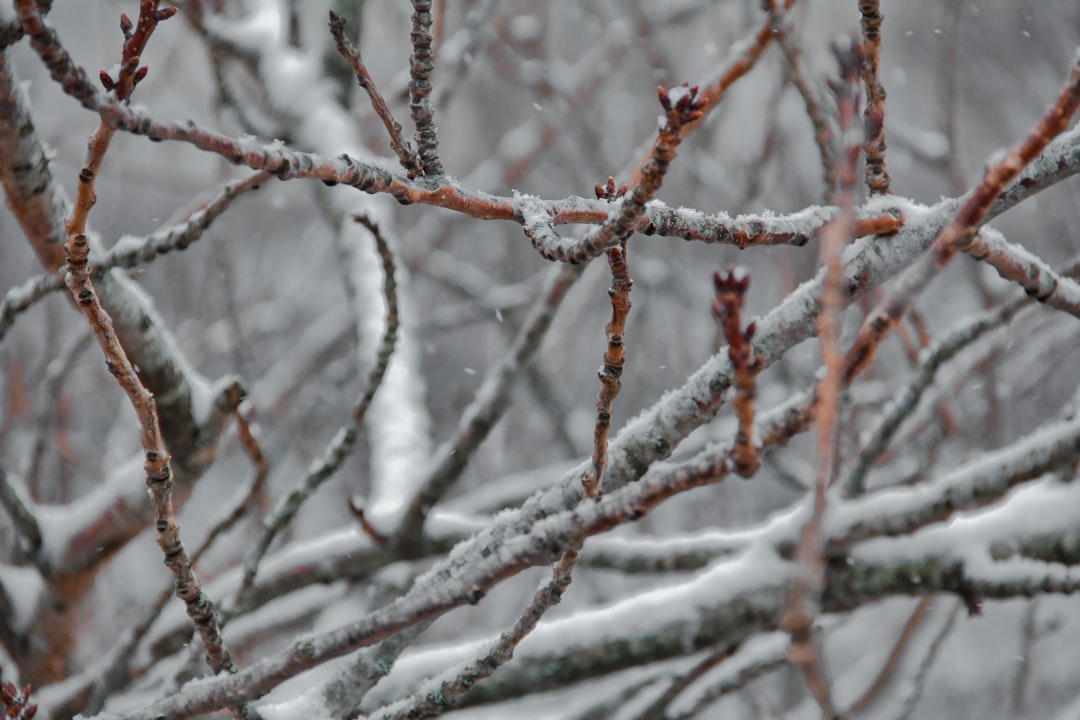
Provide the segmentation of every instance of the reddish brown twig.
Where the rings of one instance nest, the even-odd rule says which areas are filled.
[[[65,223],[67,234],[65,252],[67,269],[65,283],[105,354],[107,366],[128,397],[138,417],[141,430],[141,442],[145,455],[144,470],[157,532],[157,541],[174,581],[177,596],[182,600],[204,643],[208,663],[215,672],[236,669],[222,640],[213,604],[202,591],[200,583],[191,570],[191,562],[181,541],[173,513],[172,496],[173,478],[169,455],[164,447],[154,397],[143,385],[116,334],[111,318],[102,305],[91,281],[90,248],[86,232],[87,216],[95,201],[94,182],[115,128],[103,121],[90,141],[87,158],[79,177],[79,188],[71,217]],[[102,72],[101,82],[121,100],[126,100],[134,88],[146,75],[146,68],[139,65],[140,56],[157,23],[175,14],[175,8],[158,11],[156,0],[142,0],[137,27],[125,15],[121,15],[121,29],[126,39],[119,75],[115,79]],[[17,8],[27,34],[33,36],[42,30],[33,0],[19,0]]]
[[[444,38],[445,16],[445,0],[434,0],[432,12],[433,17],[432,32],[433,45],[436,51],[441,47]]]
[[[99,76],[102,84],[107,91],[114,91],[117,99],[123,101],[129,99],[136,85],[146,77],[148,68],[139,64],[147,42],[160,21],[166,20],[176,14],[178,8],[172,7],[158,9],[158,0],[140,0],[140,12],[135,25],[124,12],[120,17],[120,27],[125,39],[118,75],[115,79],[102,69]]]
[[[431,105],[431,86],[430,77],[434,70],[435,55],[432,45],[432,0],[412,0],[413,11],[410,37],[413,49],[410,59],[410,113],[415,126],[415,139],[424,176],[444,176],[444,170],[439,156],[437,130],[433,120],[434,111]]]
[[[797,554],[801,570],[793,582],[780,625],[793,637],[789,658],[800,670],[807,686],[827,717],[833,717],[835,709],[827,676],[813,633],[813,625],[818,613],[825,569],[824,546],[821,524],[826,504],[826,492],[834,477],[837,415],[840,393],[843,387],[843,356],[839,348],[839,318],[844,306],[844,277],[841,251],[852,238],[855,176],[860,144],[851,141],[834,162],[837,185],[832,199],[841,207],[841,215],[822,232],[821,263],[826,269],[821,298],[821,310],[817,323],[825,374],[815,388],[814,412],[818,431],[817,444],[818,466],[811,517],[803,528]],[[841,142],[846,142],[856,114],[858,71],[862,58],[860,46],[853,42],[846,46],[833,46],[840,68],[840,79],[829,83],[837,99]]]
[[[680,134],[693,129],[702,121],[704,114],[716,106],[733,84],[753,68],[773,38],[772,20],[768,17],[751,39],[735,43],[733,47],[742,48],[742,52],[724,71],[715,81],[704,86],[699,97],[702,104],[701,113],[698,117],[688,122],[679,130]],[[638,182],[648,157],[647,155],[637,167],[631,180],[632,184]],[[784,0],[784,11],[789,10],[797,0]]]
[[[761,464],[753,437],[754,405],[756,394],[756,376],[761,367],[760,360],[753,351],[752,342],[757,326],[751,321],[743,331],[741,324],[741,315],[750,278],[745,269],[729,265],[724,273],[714,272],[714,284],[716,293],[712,301],[712,313],[721,327],[728,346],[728,353],[733,369],[735,393],[732,404],[739,422],[733,452],[735,472],[745,478],[752,476]]]
[[[893,676],[916,631],[922,623],[933,601],[932,595],[921,598],[905,624],[890,653],[878,674],[867,689],[851,707],[849,711],[852,715],[858,716],[869,709],[882,690],[886,687]]]
[[[201,585],[191,569],[191,562],[182,544],[174,517],[171,491],[173,480],[169,456],[164,447],[153,395],[145,388],[116,336],[111,319],[102,306],[90,279],[89,246],[86,235],[69,236],[65,247],[68,267],[66,283],[104,352],[107,366],[127,395],[138,417],[141,429],[141,442],[145,455],[144,470],[157,532],[157,542],[162,551],[166,565],[173,576],[177,596],[182,600],[204,643],[208,662],[215,672],[235,669],[232,659],[222,640],[213,604],[201,589]]]
[[[621,207],[598,228],[587,235],[580,242],[563,238],[556,233],[545,213],[530,207],[528,202],[519,203],[526,234],[544,258],[574,264],[586,262],[609,248],[617,246],[632,234],[646,211],[645,206],[658,190],[669,167],[675,156],[684,128],[701,119],[704,103],[698,95],[698,87],[684,82],[681,86],[667,90],[658,86],[658,98],[665,113],[663,123],[648,155],[639,168],[636,180],[624,195]]]
[[[374,541],[377,546],[382,547],[386,547],[388,543],[388,538],[378,531],[367,518],[362,505],[356,498],[350,497],[348,500],[348,505],[350,512],[357,521],[364,533]]]
[[[402,125],[395,120],[389,107],[377,89],[363,61],[359,51],[355,49],[345,35],[345,19],[334,10],[330,10],[328,24],[338,52],[349,64],[356,76],[359,85],[367,92],[373,108],[385,127],[390,137],[390,145],[398,157],[409,178],[413,178],[422,172],[419,160],[411,145],[402,137]]]
[[[583,477],[583,499],[599,500],[603,475],[607,462],[607,446],[613,403],[621,388],[621,376],[625,360],[625,348],[624,344],[625,324],[631,307],[630,294],[632,284],[626,260],[626,243],[624,239],[621,244],[606,251],[612,278],[608,293],[611,299],[611,318],[605,327],[607,348],[603,356],[603,365],[598,373],[601,383],[596,406],[597,410],[594,433],[594,445],[591,468]],[[627,189],[625,185],[617,190],[613,178],[609,176],[606,187],[597,184],[594,189],[598,198],[613,201],[625,194]]]
[[[871,363],[879,343],[902,316],[916,296],[956,254],[971,247],[977,232],[991,206],[1005,188],[1055,137],[1066,129],[1072,116],[1080,105],[1080,57],[1076,58],[1067,82],[1050,109],[1027,136],[1016,145],[1004,158],[988,167],[981,182],[973,189],[953,220],[939,232],[927,254],[904,273],[894,287],[863,323],[845,359],[845,374],[847,383]]]
[[[174,7],[158,9],[158,0],[141,0],[138,20],[135,26],[126,14],[120,13],[120,27],[125,39],[117,77],[113,78],[104,70],[100,71],[99,78],[106,91],[113,91],[116,99],[122,102],[128,100],[137,84],[145,78],[149,67],[139,64],[147,42],[159,23],[173,16],[178,10]],[[102,120],[90,141],[87,158],[79,177],[79,184],[73,214],[67,222],[68,235],[85,234],[87,217],[96,200],[94,183],[115,129]],[[19,2],[17,6],[22,17],[22,7],[28,5],[33,9],[33,3]]]
[[[884,124],[886,92],[879,75],[879,49],[881,41],[881,26],[883,19],[878,0],[859,0],[861,18],[862,42],[864,53],[861,70],[866,96],[864,119],[865,179],[871,194],[888,194],[890,185],[890,176],[885,166],[886,136]]]

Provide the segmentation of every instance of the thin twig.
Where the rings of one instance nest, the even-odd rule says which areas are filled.
[[[605,327],[607,347],[603,356],[603,364],[598,373],[601,384],[597,399],[591,468],[582,478],[583,499],[599,500],[604,471],[607,465],[608,434],[611,422],[613,404],[621,388],[621,378],[625,360],[625,324],[631,308],[630,295],[632,284],[626,259],[626,238],[618,246],[607,249],[606,253],[611,273],[611,282],[608,292],[611,303],[611,318]],[[614,201],[626,193],[626,185],[616,191],[614,179],[609,176],[606,187],[597,184],[594,189],[598,198]]]
[[[157,541],[174,579],[177,595],[184,603],[202,638],[208,654],[207,660],[215,672],[235,669],[232,659],[221,638],[212,603],[201,590],[201,585],[191,570],[191,563],[180,540],[179,528],[174,519],[171,492],[173,480],[169,457],[162,440],[154,398],[145,388],[116,336],[111,318],[102,306],[92,283],[88,259],[89,244],[85,234],[69,235],[66,247],[68,271],[66,283],[78,307],[82,310],[106,356],[106,364],[125,392],[137,414],[141,428],[141,439],[146,459],[144,467],[158,537]]]
[[[767,19],[752,37],[732,45],[740,51],[739,55],[730,63],[716,80],[703,86],[700,97],[703,104],[700,116],[685,125],[679,132],[689,132],[702,122],[704,115],[717,105],[732,85],[752,69],[774,37],[771,17]],[[644,162],[648,157],[648,153],[638,165],[631,180],[632,184],[637,182],[644,168]],[[789,10],[797,0],[784,0],[783,6],[785,11]]]
[[[32,497],[41,497],[40,482],[43,464],[47,450],[55,451],[62,459],[71,462],[76,458],[67,436],[65,407],[68,400],[60,393],[64,383],[69,377],[72,366],[82,353],[90,344],[93,337],[90,332],[84,332],[69,340],[59,351],[54,359],[48,363],[37,402],[40,410],[26,475],[26,481]],[[62,492],[60,496],[66,496],[66,492]]]
[[[859,716],[871,706],[894,675],[915,633],[925,618],[926,614],[933,602],[933,596],[925,596],[919,600],[900,633],[888,657],[877,675],[865,692],[852,705],[849,711],[852,715]]]
[[[905,699],[904,706],[897,720],[906,720],[912,716],[923,694],[932,668],[938,657],[941,647],[951,632],[960,610],[964,606],[964,602],[957,602],[954,606],[942,628],[932,642],[913,680],[913,689]]]
[[[848,496],[857,497],[864,492],[867,473],[887,447],[891,439],[904,421],[916,408],[925,390],[931,386],[939,369],[959,352],[987,333],[1008,323],[1028,303],[1028,298],[1020,297],[963,324],[929,349],[920,364],[916,378],[898,391],[888,406],[889,410],[879,420],[866,441],[855,466],[849,474],[845,482],[845,490]]]
[[[340,429],[326,446],[321,457],[311,465],[303,481],[289,493],[280,499],[275,509],[265,520],[262,534],[244,562],[244,575],[235,605],[242,608],[254,583],[260,562],[279,532],[290,523],[303,504],[328,479],[336,472],[352,450],[367,412],[387,372],[396,343],[399,323],[399,312],[393,252],[378,226],[365,215],[358,215],[353,218],[365,226],[373,237],[383,268],[383,295],[387,310],[386,325],[377,350],[374,364],[368,375],[366,386],[356,399],[349,422]]]
[[[864,50],[861,72],[865,88],[866,104],[864,113],[865,135],[865,172],[866,182],[871,194],[889,194],[890,177],[885,165],[886,135],[884,125],[886,92],[879,75],[879,49],[881,42],[881,26],[883,19],[878,0],[859,0],[859,10],[861,14],[862,45]]]
[[[172,592],[167,589],[160,593],[141,622],[128,630],[106,655],[109,660],[92,679],[92,693],[81,713],[90,714],[100,712],[108,697],[130,680],[129,671],[134,651],[150,631],[164,609]],[[191,564],[196,564],[205,552],[211,547],[218,537],[230,529],[253,509],[255,498],[263,491],[269,472],[269,465],[255,436],[249,420],[240,409],[233,413],[237,423],[237,435],[242,447],[254,466],[255,473],[246,490],[238,496],[232,507],[215,523],[191,556]]]
[[[430,77],[434,70],[435,55],[432,45],[432,0],[412,0],[413,11],[410,38],[413,49],[410,59],[410,113],[416,129],[414,137],[424,176],[439,177],[445,175],[439,155],[437,130],[433,120],[434,111],[431,104],[431,86]]]
[[[476,399],[463,413],[452,438],[438,448],[431,469],[413,497],[395,535],[393,543],[404,557],[416,557],[420,554],[423,527],[430,509],[447,493],[459,477],[475,451],[494,427],[509,405],[511,392],[524,364],[536,353],[569,289],[580,276],[584,266],[553,268],[546,280],[539,300],[533,305],[515,337],[506,356],[489,373],[476,394]]]
[[[742,312],[749,283],[749,275],[745,269],[729,265],[725,273],[714,272],[715,297],[712,302],[712,310],[714,317],[721,326],[725,338],[728,343],[728,355],[733,367],[735,394],[732,403],[738,422],[735,444],[735,470],[741,477],[750,478],[760,466],[760,459],[753,439],[754,405],[756,394],[756,376],[761,367],[761,361],[754,353],[752,343],[757,324],[751,322],[744,330],[741,325]]]
[[[457,705],[478,682],[490,676],[513,657],[514,650],[527,635],[533,631],[547,611],[558,604],[571,583],[573,570],[578,562],[579,541],[576,546],[566,549],[553,569],[552,577],[537,590],[526,611],[521,614],[511,629],[501,634],[499,638],[481,654],[454,673],[452,679],[439,683],[436,690],[427,685],[405,701],[368,716],[371,720],[411,720],[415,718],[437,716]]]
[[[821,298],[821,310],[817,322],[822,358],[827,373],[815,388],[815,413],[818,432],[817,443],[818,465],[811,516],[803,528],[797,554],[801,570],[793,581],[781,625],[793,637],[789,657],[802,673],[805,683],[826,717],[834,717],[836,710],[821,656],[812,630],[818,614],[825,573],[824,544],[821,526],[826,504],[826,491],[833,481],[836,468],[836,431],[838,420],[839,395],[843,387],[843,356],[839,348],[839,318],[844,306],[842,250],[851,239],[853,216],[856,164],[861,147],[848,137],[856,114],[858,69],[862,59],[860,47],[851,41],[847,46],[834,46],[840,69],[840,79],[830,83],[838,102],[840,138],[843,155],[834,161],[837,184],[833,199],[841,208],[841,214],[823,233],[820,262],[826,269]]]
[[[390,137],[390,145],[399,159],[409,178],[415,178],[422,170],[419,159],[410,144],[402,137],[402,125],[395,120],[385,100],[377,89],[363,61],[359,51],[351,43],[345,35],[345,19],[331,8],[329,12],[329,28],[339,54],[348,62],[356,76],[359,85],[367,92],[374,110],[384,125]]]

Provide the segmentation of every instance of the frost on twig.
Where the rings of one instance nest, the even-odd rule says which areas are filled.
[[[658,98],[664,111],[660,129],[648,155],[638,168],[637,179],[622,196],[622,203],[611,212],[606,221],[578,242],[561,238],[543,220],[530,222],[526,219],[525,232],[541,255],[547,259],[575,264],[586,262],[608,249],[619,245],[634,232],[639,220],[646,213],[646,205],[658,191],[683,136],[683,130],[702,117],[704,100],[698,97],[698,87],[685,83],[669,90],[657,87]]]

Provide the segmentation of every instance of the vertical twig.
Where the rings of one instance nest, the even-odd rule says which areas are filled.
[[[753,36],[733,44],[732,48],[738,48],[741,52],[715,81],[703,87],[700,98],[702,104],[698,116],[679,129],[680,138],[683,133],[691,130],[700,124],[705,114],[720,102],[728,89],[740,78],[752,69],[774,37],[771,17],[767,19]],[[643,161],[635,171],[630,183],[636,183],[644,167]],[[789,10],[797,0],[784,0],[783,7],[785,11]]]
[[[171,594],[170,590],[165,589],[151,606],[150,610],[139,624],[128,630],[106,655],[110,662],[99,667],[98,674],[93,678],[90,698],[82,709],[83,714],[92,714],[100,712],[109,696],[130,680],[129,669],[134,651],[149,632],[165,607]],[[269,471],[269,465],[256,438],[249,419],[239,408],[234,414],[237,424],[237,436],[244,451],[254,465],[255,473],[246,490],[238,498],[231,508],[210,530],[191,556],[191,563],[195,564],[212,545],[219,536],[230,529],[254,507],[256,497],[263,491]],[[243,706],[233,714],[242,712],[250,707]]]
[[[761,464],[753,437],[754,401],[756,394],[756,376],[761,367],[761,360],[753,353],[752,342],[756,329],[756,324],[752,322],[743,330],[741,326],[741,316],[750,279],[746,269],[729,265],[725,273],[714,272],[714,284],[716,293],[711,306],[714,317],[720,325],[728,346],[728,355],[733,367],[735,394],[732,403],[738,422],[733,454],[736,473],[745,478],[752,476]]]
[[[594,444],[591,467],[583,479],[583,499],[599,500],[603,474],[607,464],[607,448],[613,403],[621,388],[621,377],[625,359],[625,323],[631,308],[630,293],[632,284],[626,260],[626,239],[619,245],[606,250],[612,279],[608,292],[611,302],[611,318],[605,327],[607,346],[603,356],[603,364],[598,373],[601,384],[596,406],[597,411],[594,430]],[[613,177],[609,177],[606,186],[595,185],[595,192],[598,198],[613,201],[625,194],[627,189],[625,185],[617,191]]]
[[[871,194],[888,194],[890,185],[890,177],[885,165],[886,137],[884,125],[886,92],[879,75],[879,49],[881,42],[881,26],[883,19],[878,0],[859,0],[859,10],[861,15],[862,44],[864,51],[861,72],[865,88],[866,102],[864,117],[865,179]]]
[[[826,269],[821,298],[821,310],[817,325],[826,376],[817,383],[814,410],[818,431],[817,440],[818,468],[814,490],[812,514],[802,531],[797,553],[801,570],[792,583],[781,625],[793,638],[788,658],[800,669],[807,686],[827,718],[833,717],[836,712],[823,662],[814,637],[813,626],[819,611],[820,597],[824,582],[824,542],[821,526],[826,504],[826,491],[834,480],[837,416],[840,393],[843,387],[843,356],[839,348],[839,318],[844,306],[844,278],[841,251],[854,234],[854,217],[853,213],[856,164],[861,146],[848,137],[856,114],[858,70],[862,57],[860,45],[849,41],[848,46],[834,45],[840,69],[840,80],[829,84],[837,98],[842,156],[835,161],[837,185],[833,200],[841,209],[840,215],[822,232],[821,263]]]
[[[434,0],[432,12],[433,18],[432,37],[436,52],[442,45],[444,36],[445,18],[446,5],[445,0]]]
[[[410,59],[410,113],[416,129],[415,136],[421,166],[425,176],[439,177],[445,175],[439,155],[437,129],[433,120],[434,110],[431,104],[431,86],[430,77],[434,70],[435,55],[432,46],[432,0],[412,0],[413,10],[410,37],[413,49]]]

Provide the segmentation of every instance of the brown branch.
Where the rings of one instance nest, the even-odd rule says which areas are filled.
[[[380,532],[372,524],[367,518],[361,502],[355,498],[350,497],[348,501],[348,507],[350,512],[357,521],[360,526],[362,531],[379,547],[387,547],[389,539]]]
[[[754,403],[756,392],[756,377],[762,363],[753,351],[752,342],[756,329],[755,323],[749,323],[744,331],[741,326],[741,315],[750,278],[746,270],[729,264],[725,273],[714,272],[714,284],[716,293],[711,306],[714,317],[721,326],[728,345],[728,355],[733,368],[735,396],[731,401],[739,423],[735,440],[734,463],[736,473],[745,478],[751,477],[760,466],[760,459],[753,439]]]
[[[69,237],[66,247],[68,258],[67,287],[86,318],[106,357],[106,364],[124,391],[136,412],[141,428],[141,442],[145,455],[144,468],[157,537],[166,564],[173,576],[177,596],[182,600],[202,639],[208,655],[207,660],[214,672],[236,669],[221,637],[213,604],[201,589],[201,585],[191,569],[191,563],[180,539],[179,528],[174,519],[171,493],[173,481],[170,459],[162,440],[154,398],[145,388],[117,338],[111,318],[102,306],[91,281],[88,261],[89,245],[85,235],[74,235]]]
[[[938,233],[927,255],[904,273],[897,283],[863,323],[845,359],[845,373],[847,383],[871,363],[879,343],[904,313],[915,297],[957,253],[971,248],[977,232],[994,203],[1010,183],[1055,137],[1066,129],[1072,116],[1080,105],[1080,55],[1074,61],[1069,78],[1050,109],[1027,136],[1016,145],[1004,158],[988,167],[982,180],[971,192],[952,221]]]
[[[879,75],[879,49],[881,41],[881,26],[883,19],[878,0],[859,0],[858,4],[861,15],[862,44],[864,52],[861,68],[861,73],[865,88],[866,104],[864,113],[865,151],[865,172],[866,182],[871,194],[889,194],[890,176],[885,166],[886,136],[884,125],[886,92]]]
[[[78,710],[86,715],[100,712],[108,697],[130,681],[130,667],[135,649],[150,631],[164,609],[172,593],[170,589],[165,589],[157,598],[141,622],[125,633],[105,656],[110,661],[98,665],[97,673],[84,678],[91,692],[86,704]],[[269,472],[269,466],[247,416],[239,409],[233,413],[237,424],[237,436],[241,446],[255,467],[255,473],[247,488],[237,499],[230,510],[215,523],[191,556],[190,562],[194,566],[221,534],[228,531],[254,507],[256,498],[263,492]]]
[[[345,19],[331,8],[329,12],[329,28],[339,54],[348,62],[356,76],[359,85],[367,92],[374,110],[384,125],[390,137],[390,145],[398,157],[409,178],[413,178],[422,172],[419,159],[411,146],[402,136],[402,126],[394,118],[385,100],[375,86],[358,50],[353,47],[345,34]]]
[[[435,54],[432,46],[433,40],[431,32],[433,19],[431,0],[412,0],[413,11],[410,38],[413,48],[410,58],[410,113],[416,128],[414,138],[417,144],[419,160],[425,176],[440,177],[445,174],[439,157],[437,130],[433,121],[434,110],[431,105],[431,89],[430,76],[434,70]]]
[[[607,348],[603,356],[603,365],[598,373],[601,383],[596,405],[597,411],[594,432],[594,444],[591,469],[583,476],[583,499],[599,500],[603,474],[607,464],[608,434],[610,428],[613,403],[621,389],[621,377],[625,361],[625,323],[631,308],[630,293],[632,284],[626,260],[626,243],[625,238],[617,247],[609,248],[606,252],[612,278],[608,293],[611,300],[611,318],[605,327]],[[597,183],[595,190],[598,199],[614,201],[626,192],[625,185],[617,191],[613,177],[609,177],[605,188]]]

